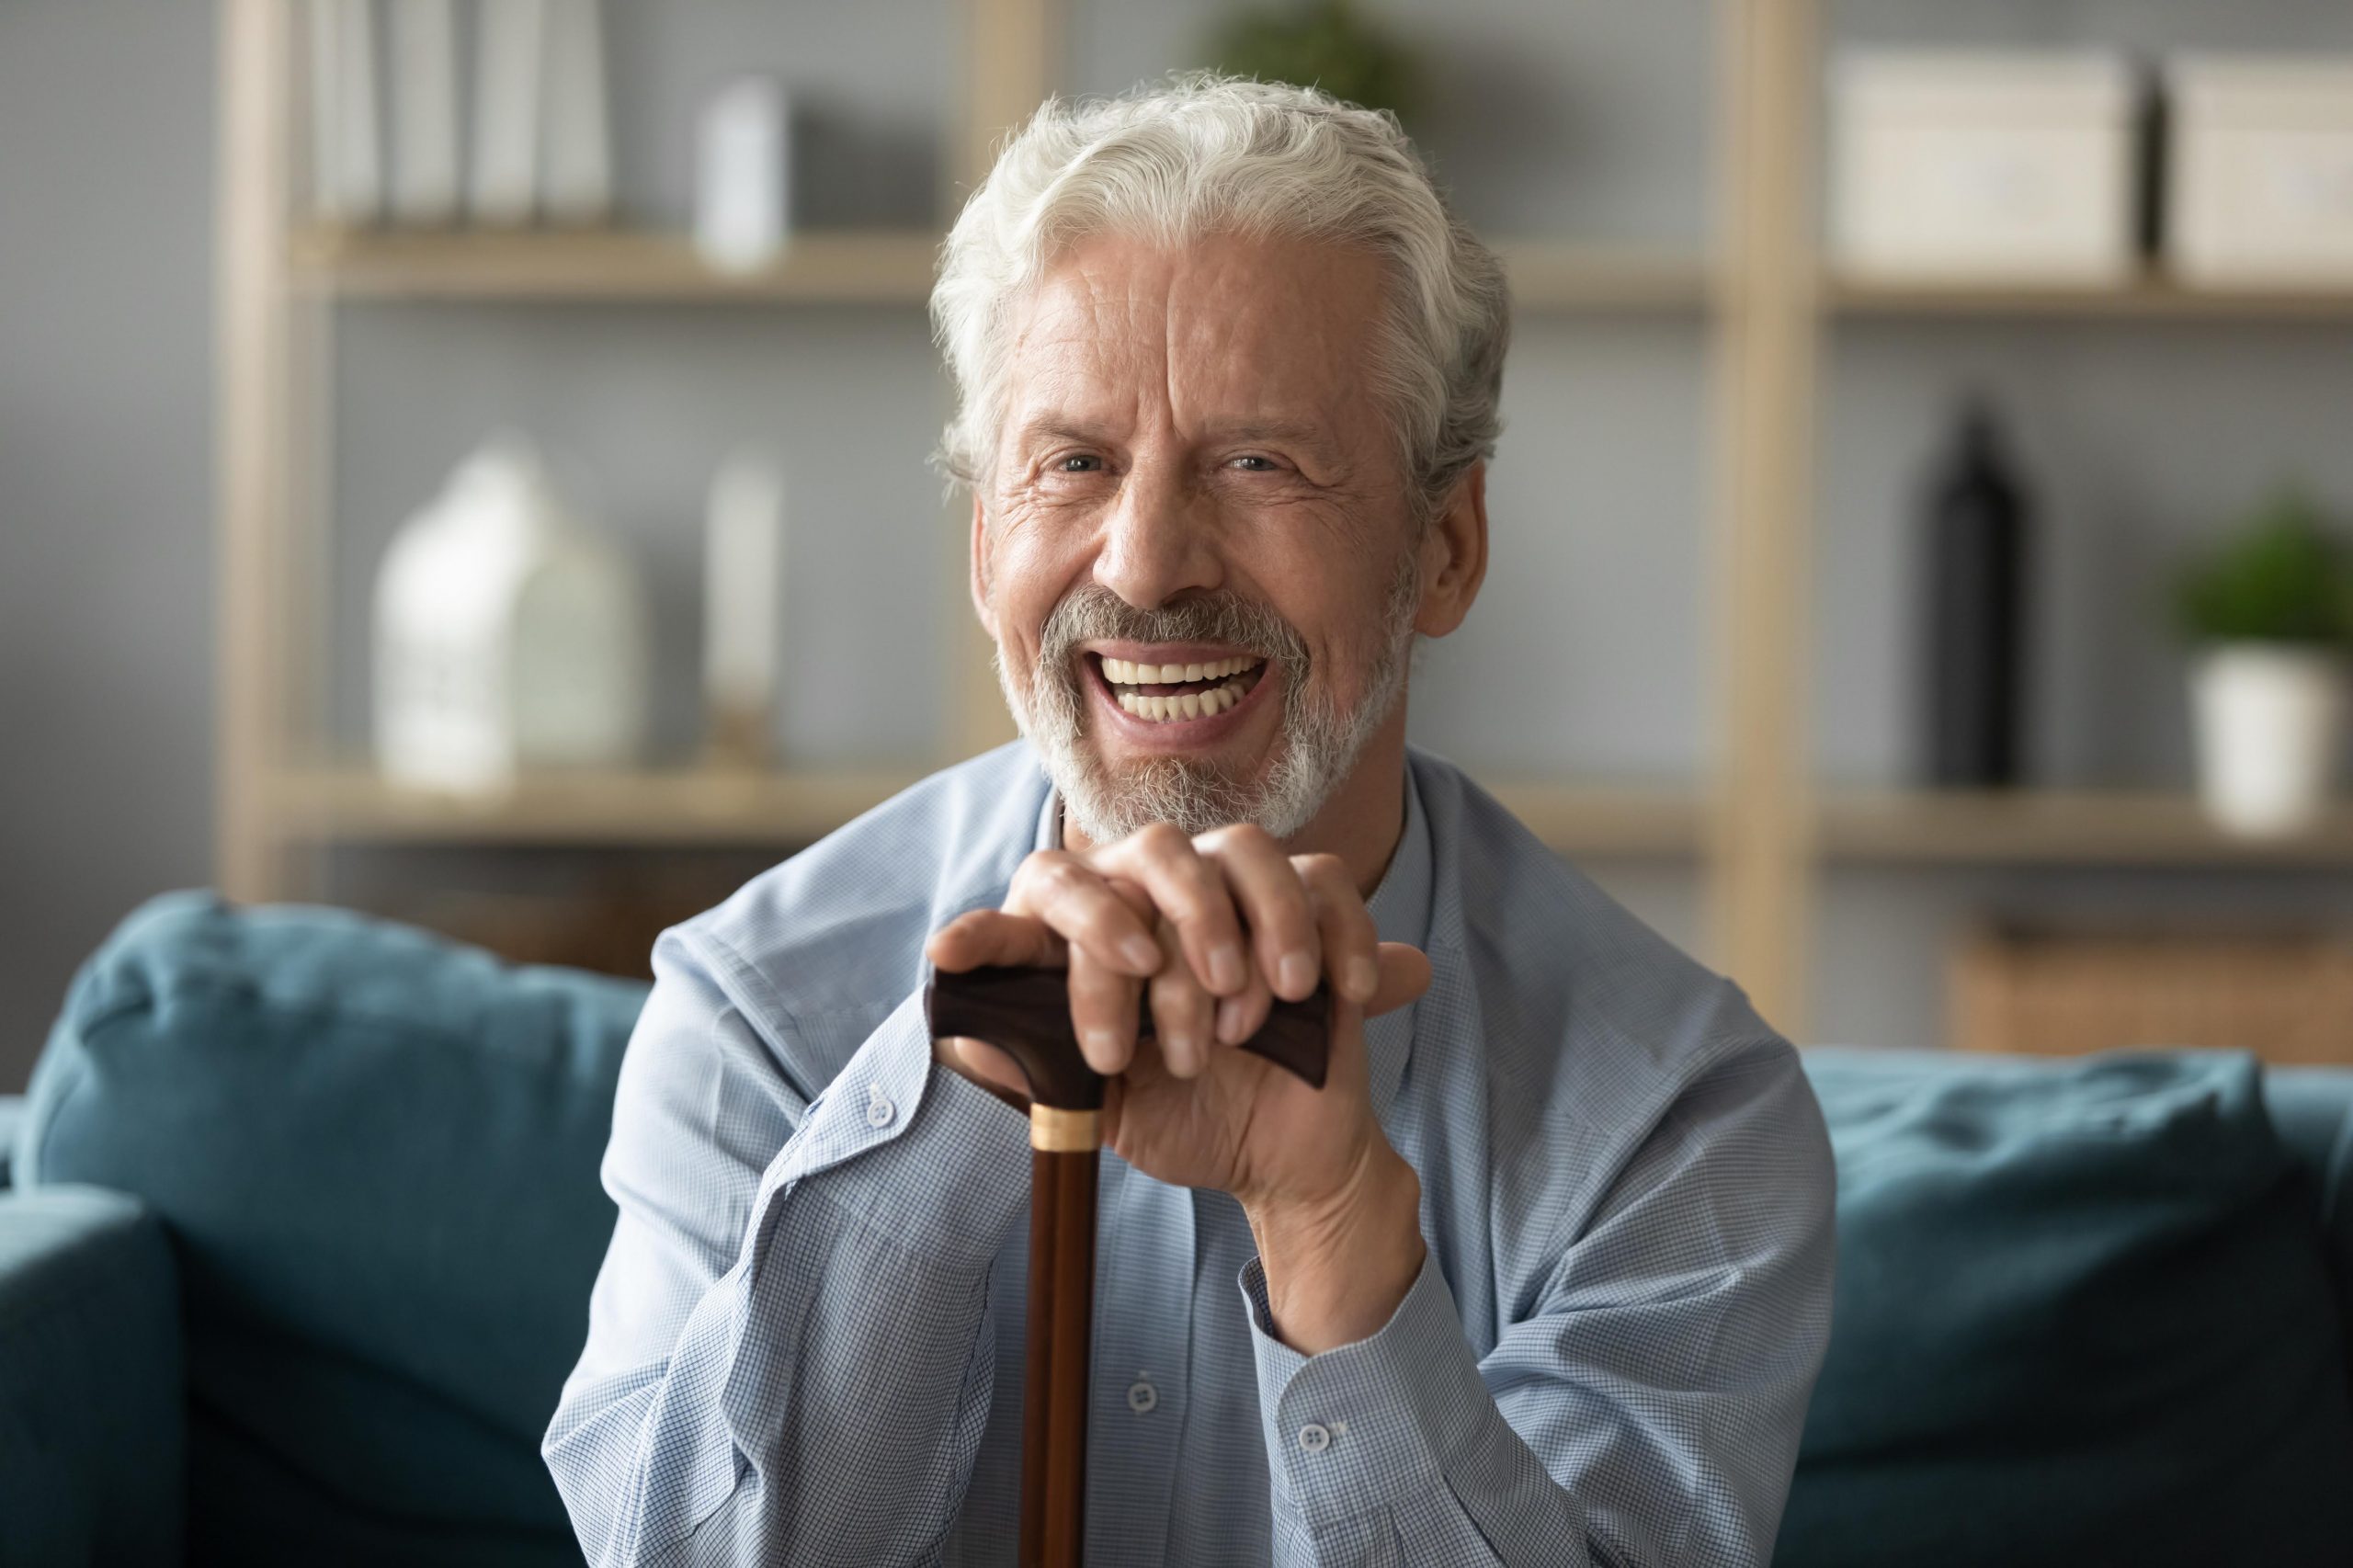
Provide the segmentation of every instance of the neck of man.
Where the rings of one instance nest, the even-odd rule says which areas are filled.
[[[1405,702],[1401,696],[1388,717],[1368,740],[1353,768],[1304,828],[1284,842],[1290,855],[1331,854],[1342,861],[1361,894],[1369,899],[1380,883],[1402,837],[1404,818]],[[1063,819],[1064,845],[1071,849],[1083,852],[1093,845],[1066,812]]]

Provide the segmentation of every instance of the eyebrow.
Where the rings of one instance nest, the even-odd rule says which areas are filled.
[[[1234,440],[1287,443],[1306,448],[1336,461],[1341,454],[1319,426],[1288,420],[1247,420],[1211,429],[1204,438],[1211,441]],[[1031,420],[1017,433],[1017,449],[1026,450],[1043,439],[1062,439],[1099,446],[1114,444],[1108,426],[1086,424],[1053,415],[1045,415]]]

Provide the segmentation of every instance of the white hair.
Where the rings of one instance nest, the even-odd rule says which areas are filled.
[[[1316,90],[1196,72],[1113,98],[1047,101],[1010,140],[946,238],[930,305],[935,335],[954,377],[959,402],[938,459],[953,479],[979,489],[988,481],[1004,410],[1011,306],[1068,244],[1106,231],[1137,235],[1170,249],[1210,233],[1332,241],[1364,247],[1382,263],[1390,283],[1372,369],[1376,392],[1389,412],[1414,503],[1427,519],[1469,466],[1492,455],[1498,432],[1501,373],[1509,335],[1509,298],[1499,259],[1455,217],[1392,114],[1349,106]]]

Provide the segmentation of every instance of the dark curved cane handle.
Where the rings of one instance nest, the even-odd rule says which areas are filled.
[[[1070,1014],[1066,971],[1040,967],[986,966],[960,973],[936,972],[926,990],[926,1009],[931,1038],[977,1038],[1006,1051],[1022,1069],[1036,1104],[1067,1109],[1097,1109],[1102,1106],[1104,1079],[1088,1067],[1079,1049]],[[1294,1003],[1275,997],[1266,1024],[1241,1047],[1269,1060],[1319,1090],[1324,1084],[1328,1062],[1328,988],[1321,984],[1310,997]],[[1140,1005],[1140,1038],[1150,1038],[1154,1030],[1148,1004]]]

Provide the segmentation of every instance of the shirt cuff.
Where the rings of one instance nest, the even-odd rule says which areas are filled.
[[[810,1190],[931,1257],[981,1268],[993,1260],[1029,1206],[1030,1160],[1027,1120],[1006,1102],[935,1061],[920,991],[895,1008],[807,1108],[801,1126],[765,1175],[754,1211],[773,1214],[772,1197],[814,1176],[824,1178]]]
[[[1422,1267],[1390,1319],[1368,1338],[1307,1357],[1282,1342],[1275,1333],[1262,1261],[1253,1256],[1237,1280],[1247,1305],[1255,1349],[1264,1436],[1275,1495],[1316,1528],[1375,1507],[1392,1506],[1409,1492],[1442,1484],[1445,1456],[1463,1451],[1495,1411],[1433,1249],[1427,1249]]]

